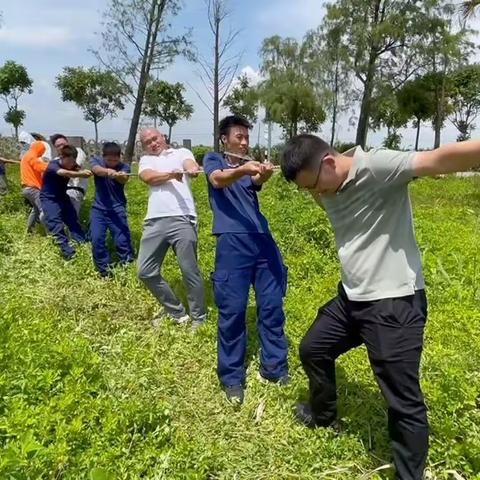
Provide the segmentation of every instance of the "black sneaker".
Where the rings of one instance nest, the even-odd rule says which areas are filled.
[[[281,386],[286,386],[290,383],[290,378],[288,374],[286,374],[280,377],[274,378],[268,378],[264,377],[261,373],[258,373],[258,378],[262,383],[266,383],[268,382],[277,384]]]
[[[227,399],[230,403],[239,405],[243,404],[244,400],[244,389],[242,385],[236,385],[232,386],[224,387],[224,389]]]
[[[295,419],[300,423],[301,423],[309,428],[314,428],[318,426],[314,418],[312,410],[309,404],[305,403],[297,403],[295,407]]]

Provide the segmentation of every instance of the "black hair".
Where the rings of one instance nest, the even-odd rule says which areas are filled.
[[[76,160],[78,153],[77,149],[74,147],[70,145],[65,145],[60,151],[59,153],[61,158],[72,158]]]
[[[114,155],[120,157],[121,155],[121,148],[117,143],[113,142],[107,142],[103,144],[102,153],[103,155],[107,155],[109,154]]]
[[[281,154],[280,160],[281,170],[284,176],[287,181],[294,181],[300,171],[310,169],[318,159],[321,159],[327,154],[337,155],[337,152],[326,142],[317,136],[309,134],[300,134],[290,139],[286,144]]]
[[[245,118],[241,116],[237,115],[231,115],[222,119],[219,123],[219,133],[220,137],[223,135],[228,135],[230,128],[237,126],[244,127],[248,129],[253,128],[249,121]]]
[[[37,141],[46,141],[46,138],[42,135],[38,133],[34,132],[31,132],[30,135]]]
[[[66,140],[68,141],[67,137],[66,136],[62,134],[57,133],[50,136],[50,141],[53,146],[54,146],[56,141],[61,138]]]

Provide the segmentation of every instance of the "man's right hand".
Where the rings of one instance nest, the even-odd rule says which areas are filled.
[[[90,170],[84,169],[86,170],[81,170],[77,172],[78,174],[81,178],[87,178],[91,176],[92,176],[92,172]]]
[[[254,176],[258,174],[262,174],[264,170],[264,166],[260,162],[254,161],[248,161],[240,167],[242,171],[245,175]]]

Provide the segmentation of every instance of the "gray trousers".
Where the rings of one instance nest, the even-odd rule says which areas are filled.
[[[30,187],[24,187],[22,190],[22,195],[28,202],[32,207],[30,214],[27,221],[27,231],[31,232],[37,223],[43,222],[43,214],[40,199],[40,191],[38,188]]]
[[[84,198],[84,193],[74,189],[67,189],[67,195],[68,195],[75,210],[77,214],[77,217],[80,218],[80,211],[82,202]]]
[[[6,180],[6,176],[2,174],[0,174],[0,195],[6,194],[8,190],[8,185]]]
[[[203,279],[197,263],[197,244],[198,238],[195,218],[186,216],[172,216],[145,220],[143,233],[139,249],[137,265],[138,278],[142,281],[155,297],[164,307],[167,314],[177,319],[187,314],[186,310],[174,293],[169,285],[161,275],[161,268],[168,249],[172,247],[177,258],[185,285],[187,289],[187,295],[191,319],[195,321],[204,321],[206,317],[205,296]]]

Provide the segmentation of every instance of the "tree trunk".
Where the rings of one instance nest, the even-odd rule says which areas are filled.
[[[16,125],[15,123],[14,127],[15,133],[15,137],[18,142],[18,133],[19,125]]]
[[[167,0],[153,0],[149,15],[149,21],[143,56],[139,81],[135,102],[125,154],[125,160],[130,163],[133,159],[137,133],[146,89],[155,51],[157,37],[159,29],[160,23]]]
[[[95,150],[97,154],[98,152],[98,122],[96,121],[94,121],[95,137]]]
[[[337,60],[337,62],[335,71],[334,92],[333,108],[332,115],[332,124],[330,144],[333,147],[335,139],[337,117],[338,103],[339,88],[338,84],[339,80],[339,65]]]
[[[420,134],[421,123],[420,119],[417,118],[416,138],[415,145],[415,151],[418,151],[419,140]]]
[[[168,143],[170,146],[171,140],[172,127],[174,126],[169,124],[168,140]]]
[[[369,64],[367,74],[365,81],[360,113],[356,136],[356,144],[365,149],[367,138],[370,115],[371,102],[371,98],[373,90],[373,85],[375,73],[375,69],[376,53],[374,49],[372,49],[369,60]]]
[[[219,120],[219,73],[220,51],[219,52],[220,44],[220,19],[217,15],[215,18],[215,31],[214,72],[213,87],[214,91],[213,108],[213,132],[214,140],[213,138],[214,151],[218,153],[220,149],[219,146],[220,141],[219,136],[219,126],[218,128]]]

